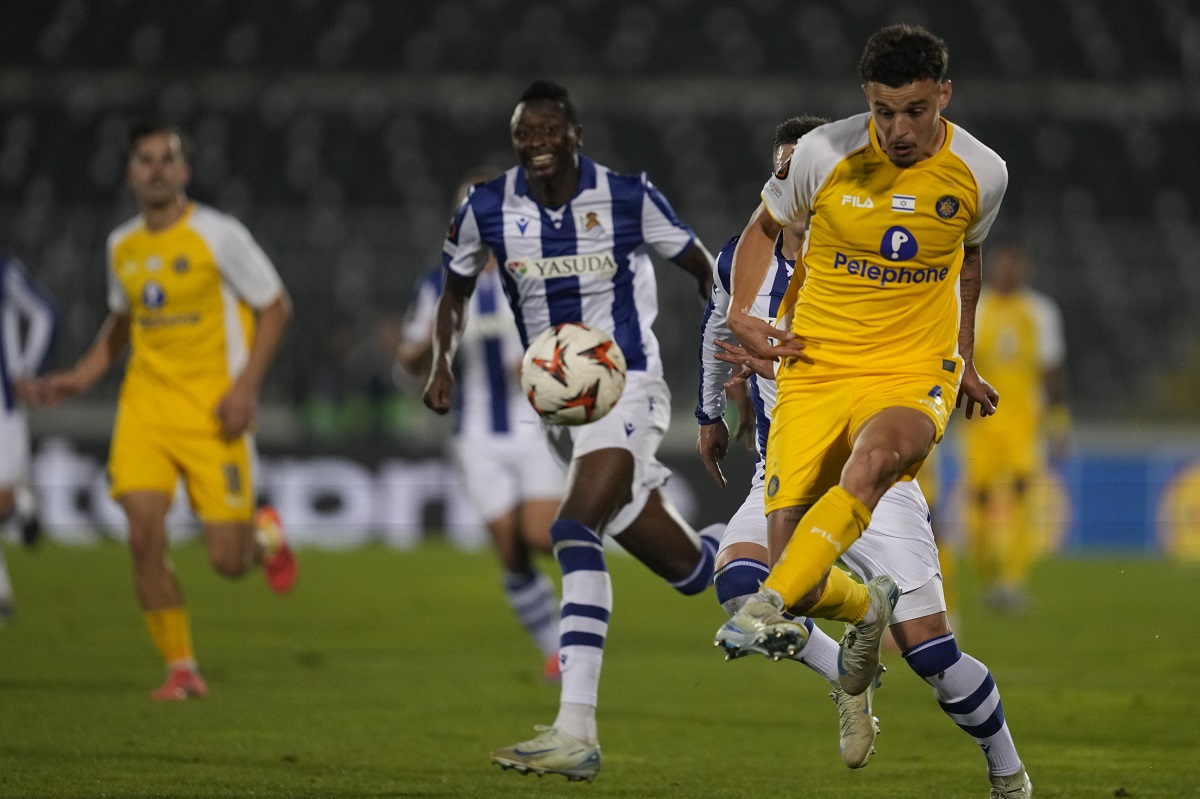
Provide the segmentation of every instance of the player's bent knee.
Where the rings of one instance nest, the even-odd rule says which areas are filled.
[[[247,570],[248,565],[244,553],[233,548],[226,548],[209,551],[210,562],[215,571],[225,577],[234,578],[242,576]]]

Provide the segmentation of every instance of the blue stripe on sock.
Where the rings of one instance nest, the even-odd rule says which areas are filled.
[[[605,640],[603,635],[592,633],[573,631],[563,632],[560,637],[560,645],[563,649],[568,646],[585,646],[603,649]]]
[[[709,540],[701,537],[700,558],[691,574],[681,580],[669,584],[682,594],[688,596],[700,593],[706,589],[713,580],[713,568],[715,564],[715,548]]]
[[[979,739],[984,739],[989,738],[997,733],[1003,727],[1005,720],[1002,705],[998,704],[995,710],[987,720],[977,726],[959,725],[962,729],[974,738]]]
[[[537,580],[537,572],[531,572],[525,573],[518,573],[506,572],[503,577],[504,586],[508,591],[517,592],[529,586]]]
[[[995,682],[989,670],[985,679],[978,688],[967,697],[959,701],[946,703],[938,702],[942,709],[948,714],[967,715],[977,710],[995,689]]]
[[[570,519],[557,519],[551,524],[550,533],[552,542],[556,544],[566,541],[573,541],[600,544],[602,539],[593,531],[585,525]]]
[[[902,654],[905,660],[917,675],[925,679],[945,671],[955,664],[961,657],[954,636],[950,634],[924,643]]]
[[[610,616],[610,612],[604,608],[592,605],[588,605],[572,603],[569,603],[563,606],[561,614],[563,618],[574,615],[593,619],[608,623]]]
[[[727,564],[715,577],[714,584],[718,602],[723,604],[732,599],[757,593],[761,581],[769,574],[769,570],[764,563],[748,559],[740,559]]]
[[[602,551],[595,546],[580,545],[582,546],[558,545],[555,549],[555,554],[564,575],[578,571],[607,571]]]

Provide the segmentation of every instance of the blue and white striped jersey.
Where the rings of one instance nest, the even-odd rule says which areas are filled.
[[[657,290],[648,248],[669,260],[681,255],[694,240],[694,233],[678,219],[668,202],[644,174],[620,175],[582,156],[577,194],[564,206],[555,210],[543,207],[530,196],[523,168],[514,167],[498,178],[476,186],[456,212],[444,246],[444,265],[459,276],[473,277],[485,266],[490,248],[500,266],[501,278],[524,345],[550,326],[579,321],[609,333],[623,350],[629,369],[662,376],[658,343],[651,329],[657,314]]]
[[[459,436],[543,436],[540,419],[522,393],[517,375],[524,350],[512,314],[504,300],[498,268],[480,272],[467,312],[467,319],[456,361],[455,430]],[[436,269],[426,274],[418,285],[417,294],[406,322],[404,334],[406,340],[417,345],[431,339],[438,301],[444,282],[444,270]]]
[[[58,323],[58,317],[55,305],[49,297],[29,276],[20,260],[0,256],[0,388],[4,411],[12,411],[18,403],[14,384],[17,380],[36,376],[43,368],[49,355]],[[22,323],[26,332],[22,339]]]
[[[734,340],[727,321],[731,294],[731,274],[734,252],[740,236],[734,236],[723,247],[714,263],[715,280],[712,295],[703,318],[700,357],[699,400],[695,414],[700,425],[715,423],[723,417],[726,405],[724,386],[732,374],[733,365],[716,359],[715,340]],[[781,234],[776,243],[773,261],[751,309],[751,314],[774,323],[796,264],[782,256],[781,248],[783,239]],[[761,482],[764,478],[764,461],[768,435],[776,396],[775,382],[752,376],[749,382],[752,401],[756,412],[756,447],[758,455],[754,482]]]

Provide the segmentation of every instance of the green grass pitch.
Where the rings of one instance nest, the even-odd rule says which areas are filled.
[[[146,697],[163,675],[133,600],[128,554],[112,543],[93,548],[6,549],[17,596],[18,617],[0,632],[0,796],[5,797],[671,797],[803,797],[815,799],[987,797],[983,759],[972,742],[936,708],[929,689],[892,653],[876,705],[883,731],[869,767],[850,773],[836,752],[836,714],[823,682],[799,665],[756,658],[725,664],[710,642],[723,616],[711,594],[689,599],[678,596],[628,557],[611,557],[616,600],[601,689],[602,772],[592,786],[501,771],[488,763],[488,749],[530,737],[533,725],[552,722],[558,691],[539,680],[539,658],[503,603],[495,561],[486,553],[463,554],[435,545],[407,554],[374,547],[341,553],[305,551],[297,590],[287,598],[272,597],[257,575],[231,584],[208,570],[203,551],[194,544],[176,550],[176,565],[191,605],[197,651],[211,690],[209,699],[160,705]],[[1022,619],[987,614],[970,582],[963,586],[960,644],[991,667],[1038,797],[1200,797],[1200,588],[1200,567],[1115,557],[1042,563],[1035,573],[1036,611]]]

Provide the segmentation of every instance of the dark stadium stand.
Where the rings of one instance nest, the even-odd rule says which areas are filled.
[[[1079,413],[1154,409],[1132,401],[1153,393],[1161,377],[1193,357],[1200,331],[1191,309],[1200,304],[1200,214],[1194,189],[1200,166],[1193,135],[1197,105],[1185,102],[1200,77],[1200,12],[1189,2],[978,0],[929,9],[871,1],[790,4],[780,0],[664,0],[632,5],[585,0],[530,4],[502,0],[416,4],[361,0],[200,0],[186,5],[139,0],[5,2],[0,15],[0,243],[30,262],[64,305],[61,359],[82,351],[104,311],[102,256],[105,233],[132,210],[122,182],[121,140],[128,121],[148,114],[176,121],[191,132],[197,145],[193,195],[242,217],[275,259],[294,296],[307,340],[292,336],[271,384],[275,399],[297,397],[310,350],[345,316],[368,319],[403,308],[416,275],[436,261],[455,180],[476,162],[512,163],[504,128],[514,99],[531,76],[557,76],[575,90],[585,125],[585,152],[619,170],[647,170],[714,252],[745,220],[761,187],[771,127],[783,114],[806,111],[841,117],[862,107],[853,77],[861,42],[884,20],[923,22],[949,40],[957,96],[948,113],[1007,159],[1012,181],[997,230],[1026,238],[1038,264],[1037,283],[1064,307]],[[694,357],[695,314],[684,303],[665,303],[659,329],[669,364],[689,364]],[[672,374],[677,397],[691,397],[690,373],[677,367]],[[667,277],[665,292],[686,286]]]

